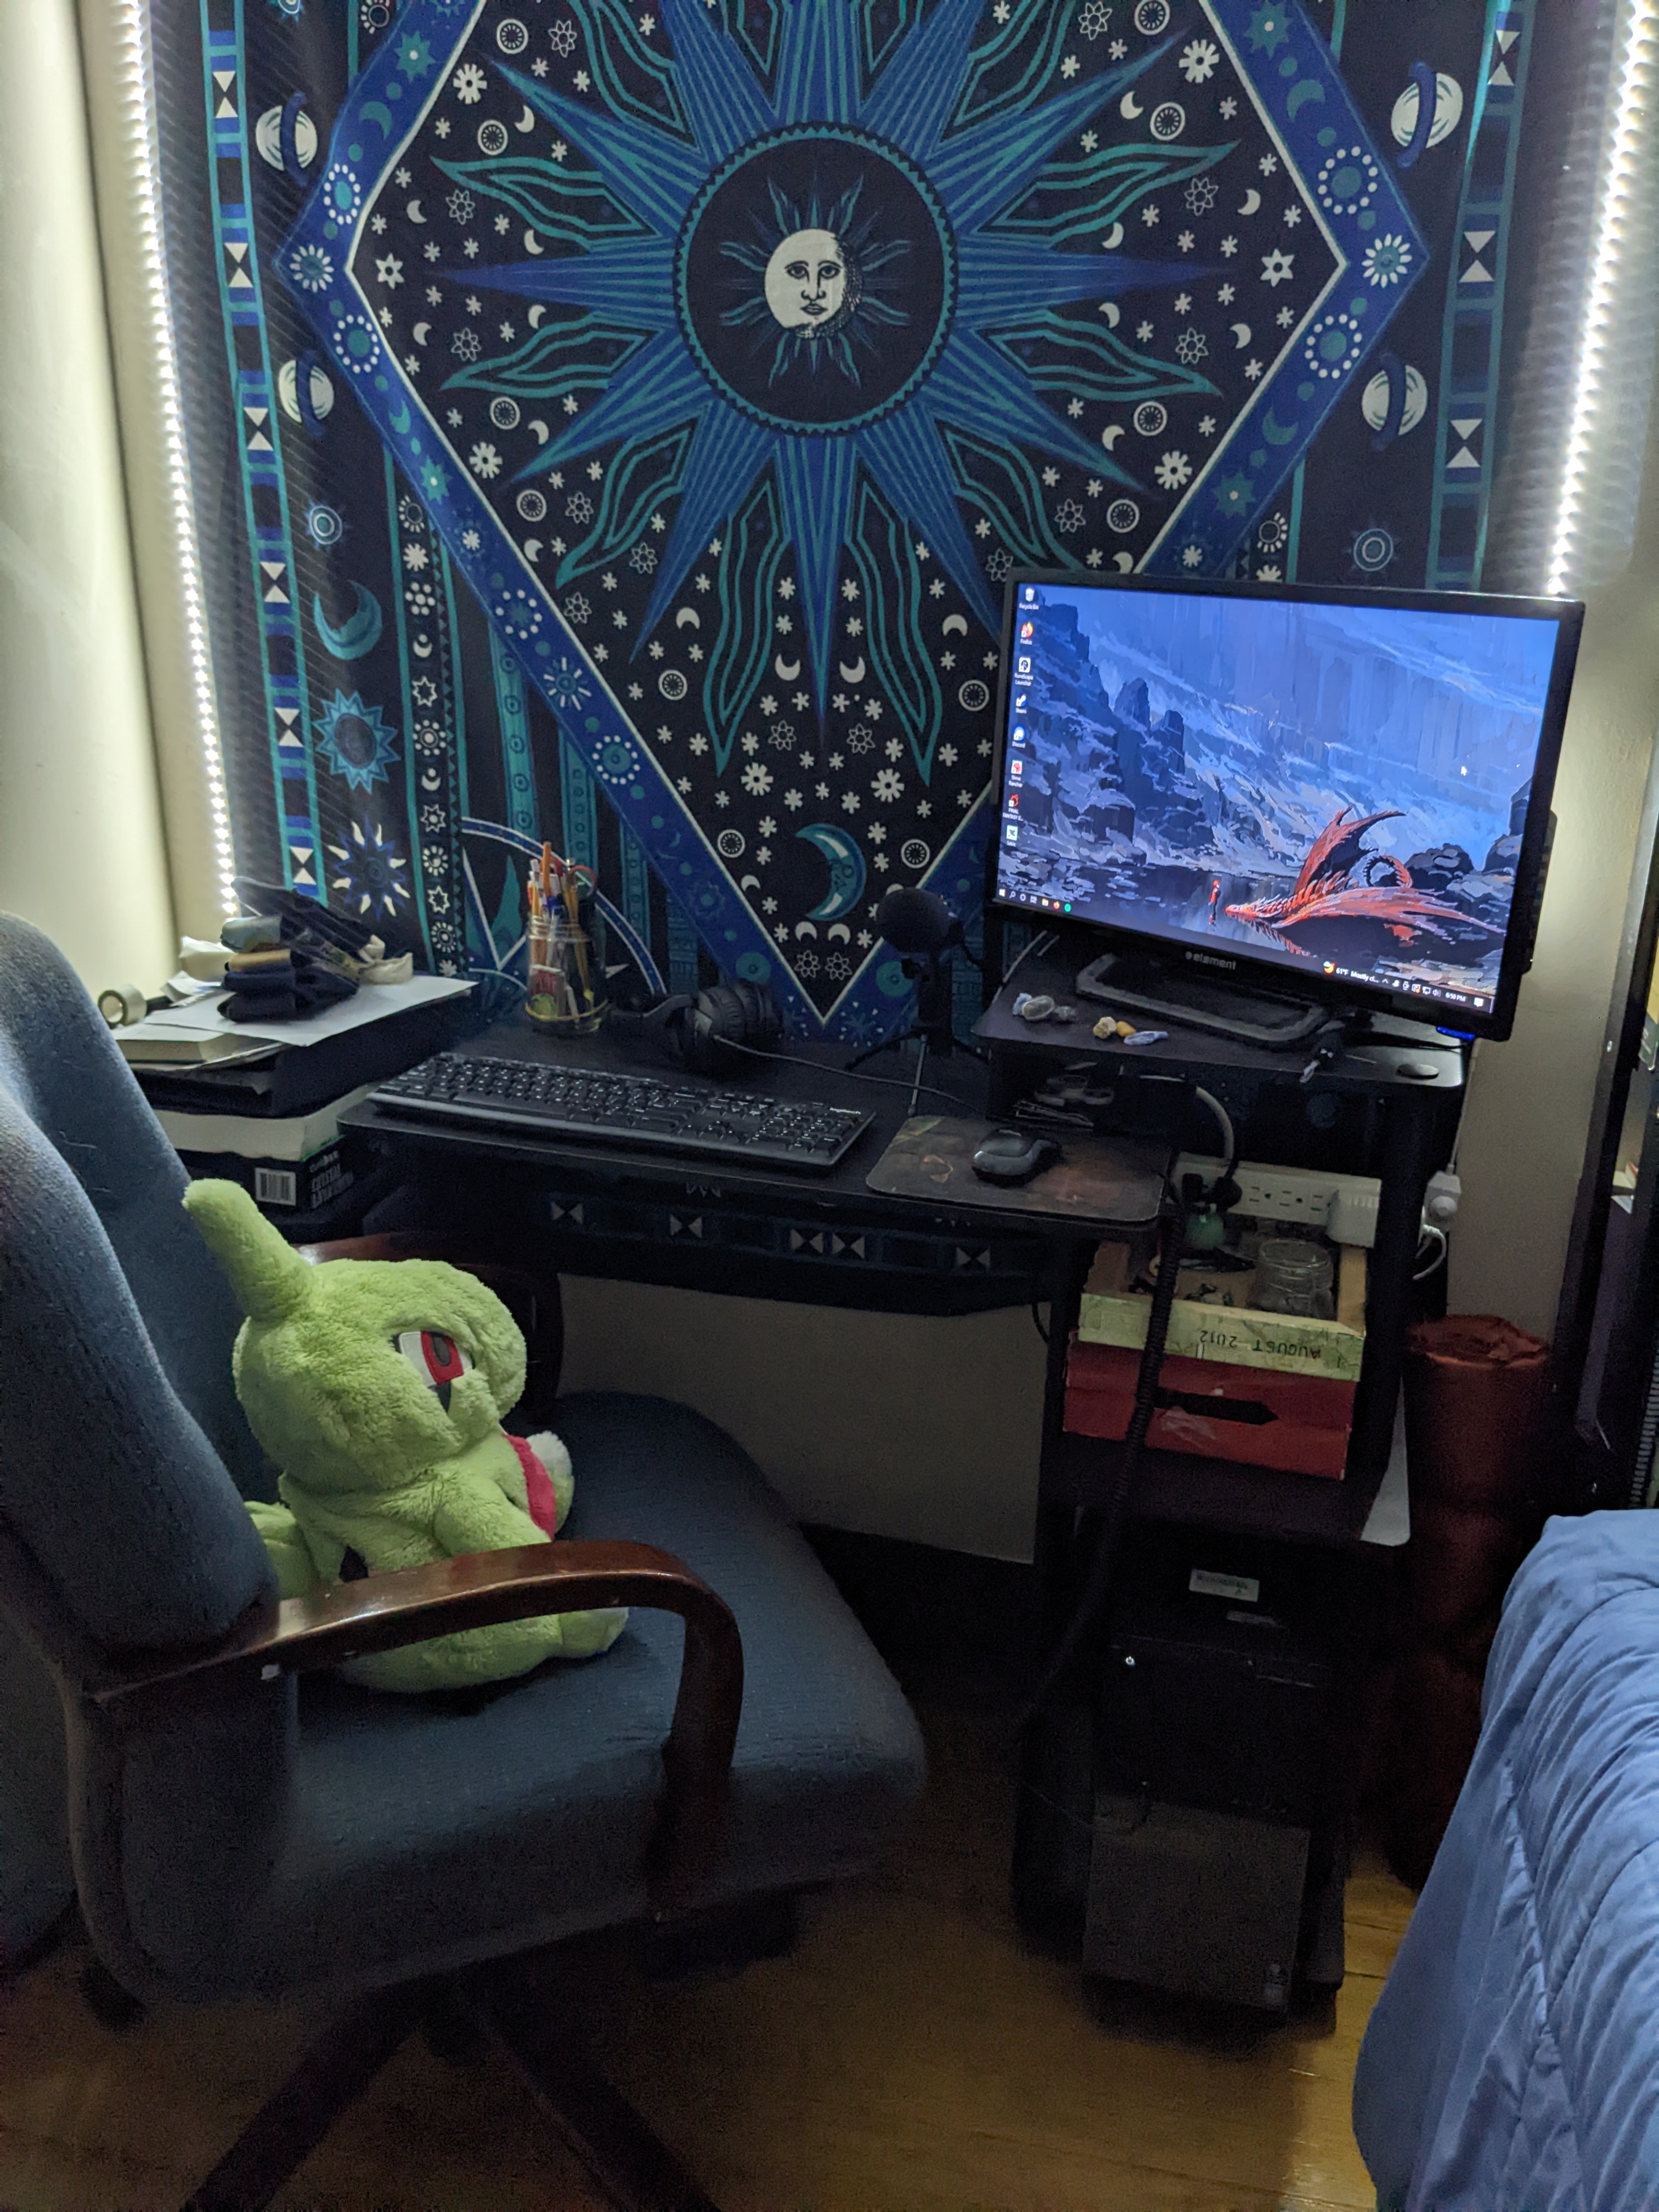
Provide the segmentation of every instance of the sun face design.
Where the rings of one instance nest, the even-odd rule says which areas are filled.
[[[811,228],[791,233],[775,250],[765,268],[763,284],[765,302],[775,320],[786,330],[805,329],[810,337],[833,331],[857,305],[862,287],[856,264],[848,270],[848,258],[837,236],[829,231]]]
[[[909,322],[909,313],[897,301],[913,241],[904,235],[882,235],[884,227],[873,213],[859,211],[864,181],[860,178],[826,207],[816,189],[799,205],[774,181],[763,216],[757,210],[750,222],[750,235],[725,240],[720,252],[733,267],[726,288],[738,296],[720,311],[720,323],[728,331],[750,332],[755,347],[769,349],[768,386],[823,364],[832,367],[855,386],[860,381],[860,352],[872,360],[880,351],[881,336]]]

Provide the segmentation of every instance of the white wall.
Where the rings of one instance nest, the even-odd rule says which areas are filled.
[[[1659,714],[1659,435],[1648,453],[1638,547],[1628,573],[1589,597],[1584,635],[1556,791],[1557,836],[1534,969],[1522,987],[1515,1034],[1507,1045],[1480,1048],[1468,1103],[1459,1163],[1465,1195],[1451,1249],[1450,1293],[1455,1310],[1496,1312],[1547,1337],[1551,1333],[1632,871],[1635,836]]]
[[[125,520],[74,11],[66,0],[0,3],[0,907],[33,921],[58,941],[92,988],[127,979],[154,989],[174,965],[172,919]]]
[[[738,1437],[803,1519],[1011,1559],[1031,1556],[1045,1352],[1030,1315],[1023,1310],[942,1320],[878,1315],[569,1278],[563,1284],[567,1340],[562,1388],[651,1390],[695,1406]]]

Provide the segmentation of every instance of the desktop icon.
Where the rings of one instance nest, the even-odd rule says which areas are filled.
[[[1034,623],[1028,620],[1021,624],[1019,634],[1022,641],[1030,641],[1034,635]]]
[[[1023,778],[1024,761],[1017,758],[1011,761],[1009,764],[1009,773],[1011,780],[1017,782]]]
[[[1334,975],[1336,971],[1335,963],[1328,962],[1323,964],[1323,972],[1328,975]]]
[[[1017,724],[1012,731],[1012,742],[1016,744],[1024,744],[1026,740],[1026,732],[1024,726]]]
[[[1017,823],[1008,823],[1006,830],[1006,842],[1010,844],[1017,844],[1018,838],[1018,826]]]
[[[1009,793],[1006,802],[1009,811],[1015,813],[1018,812],[1020,794],[1016,789]]]
[[[1025,709],[1028,694],[1021,692],[1015,698],[1013,703],[1014,710],[1017,714],[1023,713]]]
[[[1016,662],[1016,674],[1022,677],[1029,677],[1031,670],[1031,658],[1028,655],[1020,657]]]
[[[1036,592],[1035,587],[1029,585],[1024,587],[1023,595],[1026,605],[1035,605],[1036,599]]]

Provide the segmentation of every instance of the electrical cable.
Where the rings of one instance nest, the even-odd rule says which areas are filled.
[[[1041,1319],[1039,1312],[1040,1299],[1034,1294],[1030,1300],[1030,1316],[1036,1332],[1046,1346],[1050,1341],[1049,1328]]]
[[[1233,1123],[1225,1109],[1212,1093],[1200,1086],[1194,1085],[1194,1095],[1214,1116],[1222,1133],[1224,1143],[1224,1165],[1219,1182],[1231,1181],[1237,1164],[1238,1147]]]
[[[1429,1239],[1436,1240],[1437,1247],[1434,1256],[1427,1264],[1415,1269],[1412,1278],[1413,1281],[1424,1281],[1433,1274],[1445,1263],[1449,1250],[1449,1242],[1445,1231],[1438,1224],[1425,1223],[1423,1226],[1416,1256],[1421,1259],[1424,1242]]]
[[[1468,1102],[1481,1041],[1477,1038],[1472,1044],[1464,1073],[1464,1081],[1460,1095],[1457,1125],[1446,1164],[1447,1172],[1455,1173]]]
[[[1055,942],[1056,932],[1040,932],[1033,937],[1016,957],[1004,973],[999,988],[1005,988],[1024,961]]]
[[[914,1086],[910,1079],[881,1077],[847,1069],[827,1069],[820,1063],[800,1055],[765,1050],[729,1039],[721,1040],[721,1048],[768,1062],[781,1062],[807,1068],[819,1074],[834,1073],[838,1079],[849,1079],[913,1092],[917,1090],[927,1091],[960,1109],[964,1103],[959,1097],[939,1085],[924,1082]]]
[[[1184,1190],[1171,1190],[1171,1206],[1164,1217],[1160,1240],[1158,1279],[1152,1297],[1146,1339],[1138,1369],[1133,1406],[1114,1469],[1095,1553],[1081,1593],[1038,1686],[1019,1717],[1016,1732],[1025,1732],[1066,1678],[1110,1594],[1128,1493],[1156,1408],[1158,1383],[1186,1237],[1190,1200]]]

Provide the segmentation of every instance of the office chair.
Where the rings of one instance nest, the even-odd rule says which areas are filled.
[[[336,1992],[343,2015],[190,2201],[192,2212],[246,2212],[264,2203],[416,2023],[465,2021],[495,2039],[617,2204],[706,2208],[698,2185],[569,2042],[561,2021],[577,2008],[536,1954],[580,1932],[652,1922],[671,1931],[745,1900],[769,1900],[865,1869],[921,1790],[924,1762],[915,1721],[892,1680],[751,1463],[726,1435],[689,1410],[642,1396],[573,1395],[552,1413],[577,1469],[576,1506],[559,1541],[357,1581],[283,1604],[241,1498],[275,1492],[230,1384],[236,1304],[179,1203],[185,1176],[82,986],[37,931],[0,915],[0,1901],[20,1882],[17,1921],[47,1918],[73,1890],[103,1967],[138,2001]],[[620,1603],[635,1610],[612,1650],[460,1700],[378,1695],[328,1672],[331,1662],[433,1633],[547,1610]],[[544,1384],[557,1346],[556,1283],[532,1316]]]

